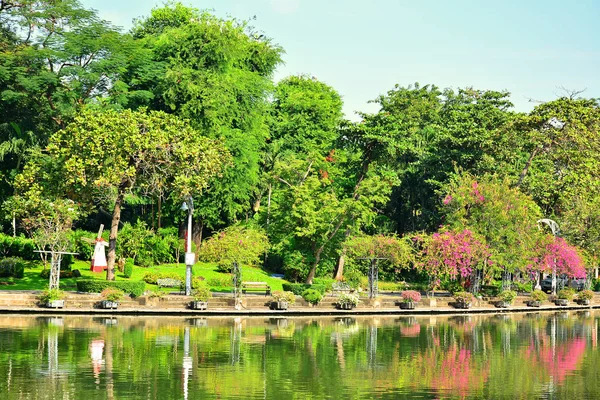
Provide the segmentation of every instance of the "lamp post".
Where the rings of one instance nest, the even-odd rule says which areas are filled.
[[[188,212],[187,243],[185,257],[186,270],[185,285],[185,292],[186,296],[190,296],[191,294],[192,267],[195,261],[195,255],[192,251],[192,226],[193,204],[193,200],[190,195],[183,203],[181,209]]]
[[[560,235],[560,230],[558,224],[554,221],[550,219],[541,219],[537,221],[538,224],[542,223],[547,225],[550,229],[552,233],[555,238]],[[552,291],[553,295],[556,295],[556,283],[557,285],[556,276],[556,260],[554,260],[552,270]]]

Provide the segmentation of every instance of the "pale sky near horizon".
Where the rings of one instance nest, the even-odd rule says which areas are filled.
[[[451,0],[369,0],[183,0],[182,3],[201,9],[212,9],[218,15],[246,19],[257,17],[251,24],[285,49],[284,64],[276,71],[275,80],[304,72],[334,87],[344,98],[344,111],[347,117],[356,120],[355,111],[376,112],[377,106],[366,102],[393,88],[395,84],[406,86],[415,82],[453,88],[472,86],[477,89],[508,90],[517,111],[528,111],[536,105],[528,100],[551,101],[561,94],[560,86],[572,90],[584,90],[583,97],[600,98],[600,0],[561,1],[553,0],[507,0],[503,1]],[[97,9],[101,17],[127,30],[133,18],[149,15],[151,8],[164,4],[163,0],[80,0],[85,7]]]

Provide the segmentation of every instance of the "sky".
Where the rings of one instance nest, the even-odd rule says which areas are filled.
[[[377,112],[378,106],[367,102],[392,89],[394,85],[407,86],[416,82],[454,89],[465,87],[486,90],[508,90],[517,111],[529,111],[540,102],[552,100],[564,94],[564,90],[584,90],[581,97],[600,98],[600,0],[559,1],[551,0],[506,0],[502,1],[462,0],[182,0],[183,4],[214,11],[217,16],[244,19],[254,18],[252,25],[285,49],[284,62],[275,73],[275,81],[290,75],[307,74],[333,87],[342,95],[346,117],[357,120],[356,111]],[[80,0],[84,6],[98,10],[100,16],[125,30],[130,29],[133,18],[148,16],[152,8],[163,5],[163,0]]]

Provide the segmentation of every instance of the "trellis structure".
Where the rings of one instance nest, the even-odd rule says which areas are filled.
[[[237,309],[241,309],[242,283],[242,279],[241,268],[238,262],[233,262],[232,277],[233,289],[235,308]]]
[[[49,289],[59,289],[60,267],[62,260],[63,255],[77,255],[78,253],[58,251],[40,250],[34,252],[49,254],[51,255],[49,283]]]
[[[363,258],[357,258],[360,260],[370,260],[369,266],[368,277],[368,289],[369,299],[377,298],[378,294],[378,264],[377,266],[379,260],[386,260],[390,257],[365,257]]]

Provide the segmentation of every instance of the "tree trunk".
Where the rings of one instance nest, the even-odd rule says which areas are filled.
[[[311,269],[309,273],[305,282],[307,284],[312,284],[315,277],[316,271],[316,269],[320,261],[320,258],[322,253],[324,249],[324,246],[322,246],[316,251],[315,255],[315,259],[311,267]]]
[[[157,227],[159,231],[161,229],[161,225],[162,207],[162,197],[159,193],[158,199],[157,214]]]
[[[107,269],[106,280],[115,280],[115,273],[116,251],[116,243],[121,214],[121,208],[124,196],[124,191],[119,191],[115,204],[112,218],[111,225],[109,240],[107,263]]]
[[[193,223],[192,234],[192,240],[194,244],[196,247],[196,252],[200,248],[203,236],[203,221],[202,219],[198,222]]]
[[[334,279],[339,281],[343,280],[344,267],[345,263],[345,259],[346,255],[344,249],[338,260],[336,274],[335,272]]]

